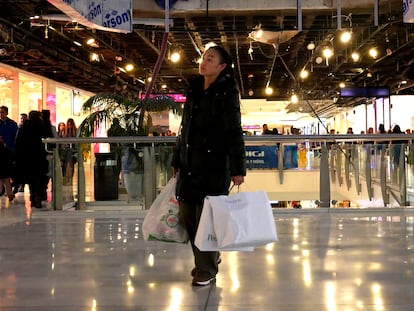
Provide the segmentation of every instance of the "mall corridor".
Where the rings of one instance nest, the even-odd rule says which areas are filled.
[[[216,285],[194,289],[191,285],[190,271],[193,267],[191,251],[188,245],[142,241],[141,225],[146,211],[116,206],[94,207],[86,211],[67,211],[31,210],[27,195],[19,194],[14,202],[9,203],[6,197],[0,197],[0,311],[110,311],[132,310],[149,311],[197,310],[274,311],[410,311],[414,310],[414,209],[275,209],[274,216],[280,241],[249,253],[233,252],[223,253]]]

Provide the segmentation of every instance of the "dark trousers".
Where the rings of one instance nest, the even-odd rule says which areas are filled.
[[[201,251],[196,247],[194,243],[195,237],[201,214],[203,206],[203,202],[197,203],[183,202],[179,202],[179,216],[181,222],[187,230],[189,237],[194,256],[195,265],[196,269],[196,277],[203,278],[207,278],[214,277],[218,272],[218,265],[217,261],[219,257],[219,252],[211,251]]]

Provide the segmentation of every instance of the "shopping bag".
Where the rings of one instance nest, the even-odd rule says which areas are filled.
[[[263,191],[255,191],[253,192],[242,192],[225,196],[208,196],[207,198],[212,208],[213,222],[219,248],[240,247],[255,247],[278,241],[275,223],[270,203],[268,199],[267,194]]]
[[[189,238],[187,232],[180,222],[178,217],[179,209],[178,202],[175,196],[176,178],[171,178],[167,184],[153,202],[144,219],[142,228],[144,240],[155,240],[169,242],[187,243]]]
[[[252,251],[255,249],[252,247],[244,247],[234,248],[230,247],[218,248],[217,240],[213,224],[213,216],[210,201],[206,198],[204,202],[202,211],[194,242],[198,249],[202,251]]]

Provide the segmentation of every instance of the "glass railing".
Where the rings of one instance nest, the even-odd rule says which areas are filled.
[[[294,207],[301,201],[300,207],[382,207],[409,206],[413,200],[414,178],[414,147],[411,142],[414,135],[396,134],[382,135],[279,135],[245,136],[247,173],[246,180],[246,190],[265,190],[274,206],[285,207]],[[88,205],[124,205],[128,207],[148,209],[158,193],[172,176],[171,159],[176,137],[148,137],[138,136],[132,137],[44,139],[46,148],[50,153],[52,184],[52,205],[55,210],[73,208],[81,210],[86,209]],[[99,145],[107,148],[110,152],[94,152]]]

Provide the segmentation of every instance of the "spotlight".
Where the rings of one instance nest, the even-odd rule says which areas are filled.
[[[180,59],[180,53],[178,51],[174,51],[171,55],[170,58],[173,63],[177,63]]]
[[[267,87],[266,87],[265,91],[266,95],[272,95],[273,93],[273,88],[269,86]]]
[[[340,37],[341,42],[346,43],[350,41],[351,37],[352,36],[350,31],[346,31],[342,32],[342,33]]]
[[[376,59],[378,55],[378,51],[374,48],[372,48],[369,50],[369,54],[372,58]]]
[[[327,58],[331,58],[329,57],[333,56],[333,50],[329,47],[327,47],[323,49],[323,53],[322,51],[324,57]]]
[[[355,62],[359,61],[360,57],[359,53],[355,52],[353,52],[351,56],[352,60]]]
[[[129,72],[133,70],[134,68],[133,64],[128,64],[125,66],[125,70]]]
[[[315,48],[315,44],[312,40],[307,46],[307,49],[310,50],[314,50]]]
[[[305,69],[300,72],[300,76],[302,79],[306,79],[309,75],[309,71]]]
[[[319,56],[317,57],[316,57],[315,61],[317,64],[321,64],[323,62],[323,58]]]

